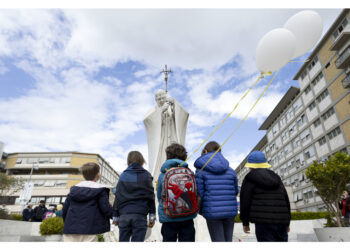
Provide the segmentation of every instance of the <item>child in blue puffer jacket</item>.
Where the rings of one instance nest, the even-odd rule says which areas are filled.
[[[236,197],[238,194],[238,180],[235,171],[229,166],[229,162],[225,159],[220,150],[202,170],[202,168],[205,164],[220,147],[218,143],[214,141],[210,141],[204,148],[200,157],[195,161],[194,165],[196,169],[196,176],[197,190],[201,198],[200,213],[206,220],[211,239],[214,242],[232,242],[235,215],[237,215],[237,201]]]

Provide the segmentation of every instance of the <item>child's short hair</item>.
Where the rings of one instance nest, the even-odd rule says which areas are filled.
[[[127,162],[128,166],[132,163],[137,163],[142,166],[145,162],[145,161],[142,155],[139,151],[133,151],[129,152],[127,159]]]
[[[165,151],[166,151],[167,160],[170,159],[179,159],[185,161],[187,157],[187,153],[185,147],[177,143],[173,143],[167,147]]]
[[[208,153],[215,151],[217,151],[220,147],[220,145],[215,141],[212,141],[208,142],[202,151],[202,155]],[[221,152],[221,149],[218,151]]]
[[[100,168],[98,164],[91,162],[87,163],[84,163],[86,164],[82,165],[81,169],[80,169],[82,173],[85,180],[90,180],[90,181],[95,179],[100,170]]]

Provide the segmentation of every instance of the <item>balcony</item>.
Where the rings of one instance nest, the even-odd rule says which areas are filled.
[[[347,75],[346,76],[342,81],[342,84],[344,88],[350,88],[350,74],[349,74]]]
[[[338,51],[339,50],[349,41],[350,37],[350,32],[343,32],[334,42],[330,49],[330,50],[334,51]]]
[[[350,47],[347,47],[344,51],[338,58],[335,62],[336,67],[338,68],[345,69],[349,63],[350,61]]]

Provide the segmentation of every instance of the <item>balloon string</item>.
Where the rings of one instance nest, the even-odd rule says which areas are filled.
[[[304,61],[294,61],[292,60],[287,63],[292,62],[303,62],[304,63],[310,61],[310,59],[308,59]]]
[[[254,108],[265,93],[273,81],[276,76],[277,76],[278,72],[276,72],[272,79],[271,79],[269,83],[265,88],[264,90],[256,101],[252,106],[248,112],[238,125],[231,133],[228,137],[220,146],[215,152],[208,160],[201,169],[197,172],[195,176],[199,176],[198,175],[207,165],[220,150],[232,136],[238,129],[241,125],[246,119],[250,113]]]
[[[181,166],[190,159],[193,155],[194,154],[203,146],[205,142],[207,142],[210,137],[217,131],[232,114],[236,109],[240,103],[248,94],[255,85],[263,78],[264,78],[264,74],[262,72],[260,75],[254,83],[254,84],[250,86],[250,87],[244,94],[236,104],[232,111],[226,116],[223,120],[210,134],[200,145],[200,146],[191,153],[184,162],[180,165],[178,166]]]

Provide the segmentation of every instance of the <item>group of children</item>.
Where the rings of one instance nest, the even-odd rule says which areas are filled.
[[[195,242],[195,234],[194,219],[198,213],[205,218],[212,242],[232,242],[234,221],[238,211],[236,198],[239,193],[238,180],[235,172],[229,165],[229,161],[221,154],[220,145],[213,140],[205,146],[200,157],[195,162],[196,173],[191,172],[186,161],[187,157],[186,149],[180,144],[174,143],[166,148],[166,160],[161,168],[161,172],[156,183],[158,206],[158,221],[162,223],[161,232],[164,242]],[[145,240],[146,231],[148,227],[153,227],[156,221],[156,208],[153,184],[153,178],[149,172],[143,168],[145,161],[141,153],[137,151],[133,151],[128,154],[127,162],[128,167],[120,176],[116,189],[113,208],[109,202],[109,189],[97,183],[100,176],[100,169],[98,163],[86,163],[80,168],[86,180],[72,187],[63,206],[64,227],[63,232],[64,241],[97,241],[97,235],[110,231],[110,218],[119,229],[119,242],[141,242]],[[240,217],[243,223],[244,232],[249,233],[249,222],[255,223],[257,241],[288,241],[288,237],[290,218],[290,206],[287,193],[279,176],[269,169],[270,165],[266,161],[265,155],[259,151],[254,151],[249,155],[246,166],[251,170],[246,176],[241,187],[240,198]]]

